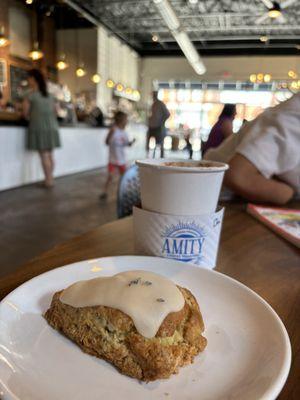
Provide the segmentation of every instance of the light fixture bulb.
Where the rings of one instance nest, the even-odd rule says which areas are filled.
[[[264,81],[265,83],[269,83],[271,80],[271,75],[269,74],[265,74],[264,77]]]
[[[116,86],[116,90],[119,92],[122,92],[124,90],[124,86],[120,83],[119,82]]]
[[[132,88],[131,87],[127,87],[125,91],[125,92],[127,95],[131,95],[132,93]]]
[[[106,86],[109,88],[113,88],[115,85],[114,81],[112,79],[108,79],[106,82]]]
[[[289,70],[288,72],[288,76],[291,78],[296,78],[297,76],[296,72],[292,70]]]
[[[4,47],[8,45],[10,43],[8,39],[6,37],[0,36],[0,47]]]
[[[140,94],[138,90],[133,90],[133,95],[136,100],[139,100],[140,98]]]
[[[261,36],[260,39],[260,41],[264,43],[268,42],[269,39],[268,36]]]
[[[44,54],[43,53],[39,48],[39,46],[38,42],[34,42],[33,48],[29,53],[29,57],[34,61],[36,61],[42,58],[43,58]]]
[[[69,65],[63,60],[59,60],[56,64],[58,70],[62,71],[63,70],[67,69]]]
[[[258,75],[257,73],[257,79],[259,82],[263,81],[264,76],[263,73],[259,73]]]
[[[76,76],[80,78],[86,75],[86,70],[82,67],[84,66],[81,66],[77,68],[76,71]]]
[[[25,0],[26,4],[31,5],[33,2],[33,0],[26,0],[26,2]]]
[[[280,5],[276,2],[274,2],[273,5],[273,7],[269,9],[268,14],[269,17],[273,19],[275,19],[281,16],[282,12],[281,11]]]
[[[292,89],[298,89],[298,85],[296,81],[293,81],[291,84]]]
[[[256,74],[251,74],[249,78],[250,80],[250,82],[255,83],[256,81]]]
[[[10,44],[10,43],[9,39],[5,36],[4,28],[3,25],[0,29],[0,47],[4,47]]]
[[[158,40],[158,36],[157,35],[153,35],[152,38],[152,39],[153,42],[157,42]]]
[[[94,74],[91,78],[92,82],[94,82],[96,84],[100,83],[101,79],[100,75],[96,73],[97,74]]]

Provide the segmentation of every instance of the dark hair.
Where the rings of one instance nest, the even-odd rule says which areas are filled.
[[[225,104],[221,113],[219,117],[219,118],[223,117],[227,117],[232,118],[235,116],[236,112],[236,105],[234,104]]]
[[[40,93],[45,97],[49,96],[48,95],[48,93],[46,81],[42,73],[37,69],[32,69],[28,71],[28,77],[32,77],[36,82],[38,86]]]
[[[117,124],[121,122],[122,122],[123,119],[127,118],[127,114],[121,111],[117,111],[114,116],[114,119]]]

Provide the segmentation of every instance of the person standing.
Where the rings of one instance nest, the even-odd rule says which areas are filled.
[[[115,115],[114,120],[114,124],[110,129],[107,135],[105,142],[108,147],[109,145],[109,155],[108,172],[103,192],[100,195],[100,200],[106,200],[108,195],[108,190],[112,180],[113,174],[117,172],[121,176],[125,173],[126,169],[126,160],[125,147],[134,145],[135,139],[130,141],[126,132],[125,129],[128,122],[128,118],[127,114],[119,110]]]
[[[158,92],[154,90],[152,94],[153,98],[153,101],[151,109],[151,114],[149,118],[148,126],[147,143],[147,150],[149,150],[149,146],[150,138],[154,137],[156,141],[156,145],[160,145],[160,155],[162,159],[164,156],[164,140],[166,133],[165,128],[165,124],[166,120],[170,117],[170,113],[164,103],[158,99]]]
[[[236,104],[225,104],[221,113],[219,116],[218,120],[212,128],[207,141],[203,143],[202,152],[202,156],[211,148],[215,148],[221,145],[222,142],[233,133],[233,121],[236,115]]]
[[[45,179],[45,187],[50,189],[54,184],[53,174],[54,168],[53,149],[60,146],[59,130],[56,115],[54,98],[48,93],[47,86],[45,79],[41,72],[37,69],[33,69],[28,72],[28,83],[31,91],[27,98],[24,101],[23,107],[25,117],[29,119],[29,124],[27,142],[27,148],[30,150],[34,150],[39,152],[40,157]]]

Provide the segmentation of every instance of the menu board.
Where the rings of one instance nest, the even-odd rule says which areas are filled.
[[[14,101],[23,97],[24,91],[24,84],[27,80],[27,74],[28,76],[27,70],[24,69],[14,65],[10,65],[10,74],[11,94],[11,100]]]

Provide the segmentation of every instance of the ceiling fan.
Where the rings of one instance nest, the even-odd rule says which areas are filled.
[[[281,23],[285,23],[287,21],[286,20],[283,15],[285,9],[290,6],[298,0],[285,0],[281,2],[280,3],[276,1],[266,0],[261,0],[264,4],[268,10],[266,13],[265,13],[255,21],[255,24],[259,24],[269,18],[274,19]]]

